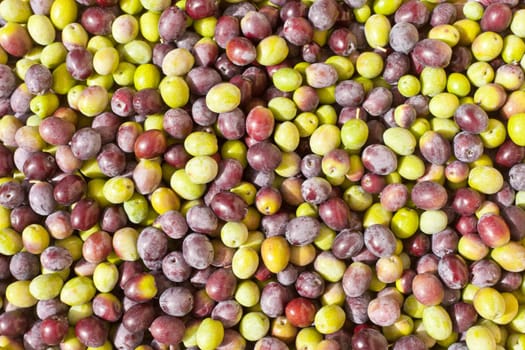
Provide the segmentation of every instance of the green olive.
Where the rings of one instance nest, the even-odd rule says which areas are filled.
[[[432,97],[440,93],[445,90],[447,81],[447,76],[445,70],[442,68],[437,68],[426,66],[422,71],[420,75],[421,87],[421,94]]]
[[[338,148],[341,142],[341,131],[337,126],[329,124],[323,124],[316,129],[310,138],[310,146],[313,153],[317,154],[322,156],[334,149]]]
[[[408,180],[415,180],[419,178],[424,175],[425,171],[425,165],[422,159],[415,155],[412,154],[400,157],[397,172],[404,178]]]
[[[58,30],[63,30],[66,26],[68,24],[73,22],[77,19],[78,9],[77,3],[73,0],[55,0],[50,9],[50,13],[49,15],[52,22]]]
[[[46,274],[40,275],[34,278],[29,285],[29,291],[33,297],[39,300],[48,300],[57,297],[59,295],[64,283],[63,279],[56,273]]]
[[[70,306],[77,306],[85,304],[91,300],[95,296],[96,292],[93,282],[90,278],[82,276],[77,276],[67,281],[62,288],[60,295],[60,300],[64,303]]]
[[[368,18],[370,17],[371,13],[371,9],[369,5],[365,3],[363,6],[356,8],[353,9],[353,12],[355,20],[359,23],[365,23]]]
[[[315,130],[318,126],[319,120],[316,114],[311,112],[302,112],[293,119],[293,121],[299,132],[299,137],[307,137],[311,135]]]
[[[400,155],[405,156],[409,155],[413,153],[416,147],[417,142],[413,134],[409,130],[399,127],[394,127],[386,130],[383,134],[383,140],[386,146],[392,149],[396,154]]]
[[[69,46],[86,48],[89,38],[87,31],[78,23],[69,23],[62,29],[61,38],[62,42],[68,47]]]
[[[274,140],[275,142],[283,152],[291,152],[295,150],[298,146],[300,141],[300,134],[298,129],[294,123],[290,121],[286,121],[277,125],[276,126],[274,132]]]
[[[454,94],[459,97],[463,97],[468,95],[471,87],[469,79],[463,74],[455,72],[448,75],[447,86],[447,91]]]
[[[429,109],[430,113],[436,117],[441,118],[449,118],[453,116],[456,109],[459,107],[460,103],[458,98],[455,94],[448,92],[442,92],[432,97],[429,103]]]
[[[21,0],[4,0],[0,5],[0,15],[6,22],[10,22],[23,23],[27,22],[31,15],[31,9],[29,3],[25,1]]]
[[[361,186],[357,185],[353,185],[346,189],[343,195],[343,198],[348,205],[351,210],[356,211],[364,211],[372,205],[373,201],[373,196],[369,193],[364,190]]]
[[[416,210],[404,207],[400,209],[393,215],[390,226],[393,232],[398,238],[403,239],[408,238],[415,234],[419,227],[419,218],[418,214]]]
[[[247,147],[242,141],[238,140],[228,140],[224,142],[221,148],[221,157],[235,159],[240,162],[243,167],[246,167],[248,163],[246,157],[247,151]]]
[[[462,11],[465,17],[472,20],[477,21],[478,21],[482,18],[484,11],[483,5],[477,2],[471,1],[473,2],[468,2],[463,5]]]
[[[187,162],[185,166],[185,170],[187,174],[193,183],[198,184],[205,184],[211,182],[216,176],[218,172],[218,165],[214,158],[206,155],[201,156],[197,156],[192,158]]]
[[[198,34],[204,38],[213,38],[213,37],[215,33],[215,29],[218,19],[214,16],[210,16],[204,18],[198,19],[193,22],[193,28],[197,34]]]
[[[517,113],[519,114],[512,115],[508,121],[507,126],[507,131],[510,138],[514,143],[520,146],[525,146],[525,113]]]
[[[196,333],[196,338],[197,346],[202,350],[213,350],[217,348],[222,342],[224,337],[224,327],[221,321],[213,319],[209,317],[202,320],[199,326]]]
[[[453,331],[453,327],[452,322],[449,315],[442,305],[438,305],[436,306],[430,306],[424,309],[422,317],[423,324],[426,331],[429,336],[436,340],[445,340],[451,335]]]
[[[476,87],[480,87],[493,81],[495,75],[494,71],[492,67],[489,63],[485,62],[475,62],[467,68],[467,75],[471,83]]]
[[[417,95],[420,91],[421,87],[421,84],[418,78],[413,75],[408,74],[400,77],[398,81],[398,85],[397,86],[400,93],[405,97],[409,97]]]
[[[167,0],[162,0],[158,1],[154,0],[140,0],[140,2],[143,8],[150,11],[157,12],[162,12],[162,11],[170,6],[171,2]]]
[[[143,64],[138,66],[135,70],[133,79],[134,83],[135,90],[140,90],[150,88],[157,88],[159,84],[161,77],[159,69],[155,65],[148,63],[150,64]]]
[[[285,39],[280,37],[276,35],[271,35],[261,40],[258,44],[256,48],[256,61],[260,64],[264,66],[270,66],[278,64],[285,60],[288,55],[289,49]]]
[[[105,88],[97,85],[93,85],[83,89],[78,98],[78,108],[81,113],[89,117],[93,117],[101,113],[105,110],[109,103],[109,98],[108,93]]]
[[[243,280],[238,283],[234,298],[238,303],[244,307],[250,307],[254,306],[258,303],[260,295],[260,290],[256,283],[252,280]],[[236,253],[241,250],[247,248],[240,248]],[[241,277],[236,274],[237,278],[243,278]],[[254,252],[256,257],[258,255]],[[233,264],[232,267],[233,270]]]
[[[499,171],[495,168],[488,166],[478,166],[472,169],[471,168],[468,178],[468,183],[470,187],[482,193],[489,194],[495,193],[499,191],[503,185],[503,177]]]
[[[444,211],[440,210],[426,210],[421,213],[420,218],[420,229],[423,233],[428,234],[432,234],[437,233],[443,231],[446,227],[448,223],[447,215]]]
[[[472,43],[471,49],[474,57],[479,61],[490,61],[495,58],[499,56],[503,48],[503,38],[497,33],[488,31],[480,34],[476,37]]]
[[[289,98],[285,97],[273,97],[268,103],[268,107],[271,111],[277,121],[287,121],[292,120],[295,118],[297,111],[297,107],[293,100]]]
[[[458,44],[460,38],[460,34],[457,28],[452,25],[448,24],[442,24],[437,26],[436,26],[431,29],[428,34],[428,38],[440,40],[444,42],[448,45],[452,47]]]
[[[216,85],[211,88],[208,92],[206,96],[206,106],[212,111],[216,113],[222,113],[229,112],[233,110],[238,107],[241,101],[241,91],[235,84],[223,82]]]
[[[93,282],[96,289],[100,292],[104,293],[108,293],[112,291],[118,282],[119,276],[119,272],[117,267],[115,264],[108,262],[103,262],[97,265],[93,273]]]
[[[114,82],[122,86],[128,86],[132,84],[134,79],[134,73],[136,69],[135,65],[128,62],[120,62],[116,69],[112,74]]]
[[[164,57],[162,63],[162,72],[167,76],[182,76],[186,74],[190,71],[194,64],[195,60],[191,52],[184,48],[177,48],[168,52]]]
[[[503,42],[503,47],[502,51],[501,56],[505,63],[511,64],[520,62],[520,61],[525,53],[525,43],[518,35],[509,34],[504,37]]]
[[[402,3],[402,0],[374,0],[373,5],[373,9],[375,13],[378,13],[386,16],[394,14],[398,8],[399,8]]]
[[[388,211],[378,202],[371,205],[365,212],[363,218],[363,227],[366,228],[376,224],[380,224],[389,226],[392,218],[392,212]]]
[[[525,9],[520,9],[515,12],[514,12],[512,20],[510,25],[510,29],[513,34],[521,38],[525,38],[525,27],[523,23],[524,23],[525,19]]]
[[[282,91],[287,92],[291,92],[296,90],[302,85],[303,79],[302,75],[296,69],[284,67],[276,71],[272,76],[272,81],[275,87]]]
[[[176,76],[165,76],[161,81],[159,85],[159,89],[161,96],[163,100],[169,107],[173,108],[177,108],[182,107],[188,103],[190,95],[189,87],[183,78]]]
[[[353,75],[355,70],[354,65],[351,60],[347,57],[343,56],[331,56],[326,59],[325,63],[329,64],[335,68],[338,74],[338,81],[349,80]]]
[[[135,189],[134,182],[129,178],[121,176],[117,176],[109,179],[104,183],[103,192],[104,196],[110,203],[117,204],[123,203],[130,199],[133,194]]]
[[[349,119],[341,128],[341,141],[345,149],[349,150],[354,151],[361,149],[365,144],[368,138],[369,131],[366,122],[361,119]]]
[[[324,305],[319,309],[315,315],[315,327],[319,333],[324,334],[328,334],[333,333],[337,331],[343,327],[346,317],[344,310],[340,306],[336,305]]]
[[[202,131],[195,131],[188,135],[184,141],[184,147],[187,152],[193,156],[210,156],[214,154],[218,151],[218,144],[217,137],[213,134]]]
[[[377,77],[381,74],[384,65],[382,57],[378,54],[374,52],[362,52],[358,57],[356,63],[356,69],[359,74],[364,77],[369,79],[373,79]]]
[[[5,297],[9,303],[10,303],[14,306],[21,308],[27,308],[35,305],[38,300],[31,295],[30,290],[30,281],[22,280],[12,282],[8,285],[5,291]]]
[[[143,222],[147,219],[149,212],[149,205],[147,199],[142,195],[138,193],[134,193],[131,198],[124,202],[123,205],[124,210],[126,213],[129,220],[133,223],[138,224]]]
[[[171,188],[182,198],[188,200],[192,200],[200,198],[204,193],[207,187],[203,184],[197,184],[193,183],[191,179],[188,175],[184,169],[179,169],[173,173],[170,182]]]
[[[489,83],[478,88],[474,93],[473,99],[475,103],[488,112],[492,112],[497,110],[501,108],[504,104],[507,98],[507,94],[504,89],[500,84],[496,83]]]
[[[368,18],[365,23],[365,37],[370,47],[375,48],[380,48],[384,47],[388,44],[389,40],[389,34],[391,29],[391,25],[389,19],[383,14],[378,14],[376,13]]]
[[[495,148],[499,146],[504,143],[507,134],[505,126],[499,119],[490,118],[488,122],[488,126],[486,130],[480,133],[480,136],[483,142],[484,147],[489,148]]]
[[[54,43],[56,33],[53,24],[49,18],[49,17],[42,15],[31,15],[27,22],[27,28],[29,33],[31,37],[37,44],[45,46]],[[9,0],[2,2],[1,6],[7,4]]]
[[[466,18],[457,21],[452,24],[457,29],[460,34],[460,39],[458,43],[460,45],[466,46],[470,46],[481,30],[479,23],[477,21]]]
[[[141,15],[139,21],[140,27],[140,31],[143,37],[150,42],[157,42],[160,36],[158,30],[158,26],[161,13],[152,11],[148,11]]]
[[[122,47],[123,53],[125,60],[131,63],[136,64],[143,64],[147,63],[151,60],[152,56],[152,49],[148,43],[142,40],[135,39],[128,42]]]
[[[87,46],[87,50],[91,52],[93,54],[97,52],[99,50],[105,48],[112,48],[114,47],[114,43],[110,38],[103,36],[99,35],[96,35],[91,37],[88,41]]]

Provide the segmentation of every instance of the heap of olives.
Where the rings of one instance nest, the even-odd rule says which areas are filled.
[[[123,0],[0,0],[0,349],[69,350],[97,349],[306,350],[423,350],[427,349],[474,350],[525,349],[525,5],[519,0],[444,1],[440,0]]]

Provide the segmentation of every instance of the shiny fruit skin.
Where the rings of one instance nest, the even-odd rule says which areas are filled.
[[[522,135],[525,135],[525,113],[517,113],[519,114],[512,115],[509,120],[507,125],[507,129],[509,136],[514,143],[519,146],[525,146],[525,137]]]
[[[283,270],[288,264],[290,257],[290,248],[288,243],[284,237],[280,236],[274,236],[265,239],[261,245],[261,255],[263,262],[268,269],[273,273],[277,273]]]

